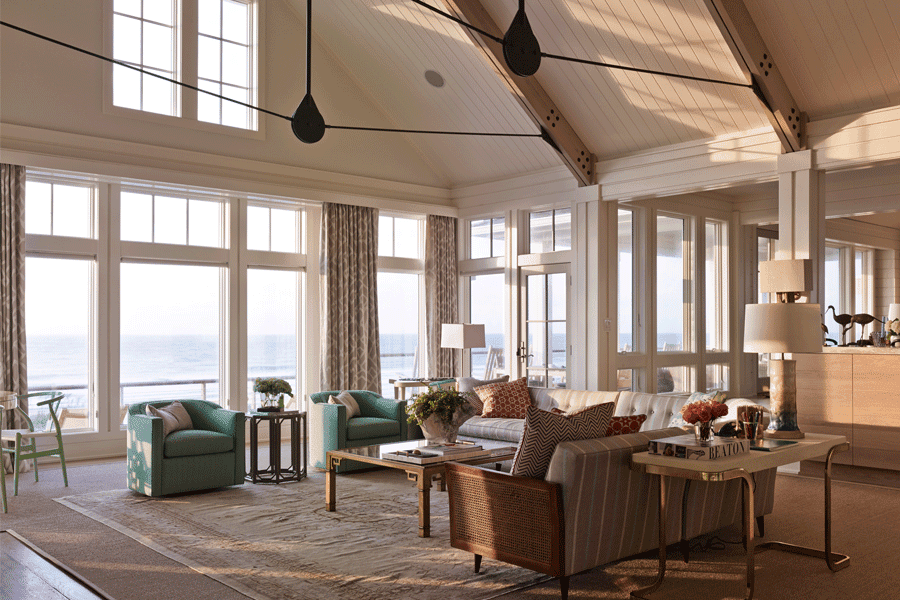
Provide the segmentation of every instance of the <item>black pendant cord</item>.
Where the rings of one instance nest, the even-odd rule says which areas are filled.
[[[416,133],[446,135],[469,136],[500,137],[544,138],[544,134],[540,133],[514,133],[492,132],[471,132],[427,130],[386,128],[355,126],[326,125],[326,129],[381,132],[411,133],[416,134]]]
[[[441,10],[421,0],[410,0],[415,4],[438,14],[462,26],[477,32],[483,36],[502,44],[503,41],[501,37],[496,36],[484,30],[466,22],[451,14]]]
[[[753,89],[753,85],[748,83],[739,82],[678,74],[661,71],[640,68],[621,65],[571,57],[542,52],[541,55],[546,58],[608,68],[648,74],[658,75],[675,78],[704,82],[740,87],[749,89]]]
[[[312,32],[312,0],[307,0],[307,39],[306,72],[306,92],[309,96],[311,93],[311,72]]]

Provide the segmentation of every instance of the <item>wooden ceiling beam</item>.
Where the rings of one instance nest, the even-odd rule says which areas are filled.
[[[742,0],[703,0],[744,74],[753,82],[757,96],[767,109],[767,115],[786,153],[806,149],[806,113],[801,111],[788,88],[772,55],[768,50],[750,14]]]
[[[545,129],[556,146],[565,164],[575,176],[581,186],[593,185],[594,181],[594,156],[562,114],[551,98],[534,76],[524,78],[514,74],[506,64],[501,45],[469,28],[463,28],[510,91],[537,125]],[[498,38],[502,38],[504,33],[478,0],[441,0],[448,13]]]

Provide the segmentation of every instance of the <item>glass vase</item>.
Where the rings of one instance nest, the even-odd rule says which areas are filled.
[[[715,437],[711,421],[704,422],[699,422],[695,424],[695,433],[696,441],[702,446],[707,446],[711,444]]]

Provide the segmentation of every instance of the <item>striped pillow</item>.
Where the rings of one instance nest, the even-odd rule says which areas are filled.
[[[605,437],[615,405],[611,402],[589,407],[572,415],[558,414],[541,410],[531,406],[527,409],[524,433],[513,463],[512,474],[537,478],[544,478],[556,446],[561,442]]]

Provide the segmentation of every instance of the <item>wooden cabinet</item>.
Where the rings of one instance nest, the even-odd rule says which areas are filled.
[[[801,429],[805,431],[845,435],[851,444],[851,451],[836,455],[836,462],[874,468],[900,470],[900,350],[861,348],[835,348],[826,350],[821,354],[796,354],[798,418]]]

